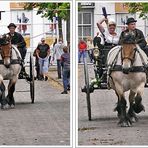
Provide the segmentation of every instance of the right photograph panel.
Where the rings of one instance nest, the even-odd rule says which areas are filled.
[[[148,47],[147,43],[148,39],[148,3],[143,3],[135,2],[137,3],[115,2],[77,2],[77,26],[78,34],[77,32],[78,62],[78,116],[78,131],[77,133],[79,146],[86,146],[123,145],[129,146],[138,145],[148,145],[147,136],[148,138],[148,132],[146,132],[148,128],[148,102],[147,98],[148,94],[148,56]]]

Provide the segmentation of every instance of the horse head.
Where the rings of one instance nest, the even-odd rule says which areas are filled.
[[[4,62],[4,65],[8,68],[9,68],[11,60],[11,50],[12,48],[11,43],[11,39],[9,35],[7,34],[3,34],[5,35],[0,36],[0,43],[1,55]]]
[[[136,43],[135,34],[132,32],[126,32],[123,34],[122,47],[122,54],[121,52],[122,66],[123,72],[127,74],[129,71],[131,67],[134,62],[135,58],[136,47]]]

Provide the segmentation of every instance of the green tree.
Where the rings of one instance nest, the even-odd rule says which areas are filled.
[[[24,8],[28,10],[32,10],[33,8],[37,8],[37,15],[41,14],[42,17],[45,17],[49,19],[50,20],[52,20],[56,15],[57,12],[58,18],[59,33],[59,37],[62,38],[63,38],[62,27],[62,19],[67,21],[67,41],[70,41],[70,3],[65,3],[67,2],[63,3],[62,2],[60,3],[52,3],[46,2],[48,3],[25,3],[25,4]]]
[[[143,19],[147,19],[148,17],[148,3],[141,2],[138,2],[134,3],[126,3],[126,4],[129,8],[129,12],[132,13],[140,12],[140,13],[139,17]]]

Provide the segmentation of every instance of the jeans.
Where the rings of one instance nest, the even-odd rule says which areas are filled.
[[[57,62],[57,68],[58,78],[61,78],[61,66],[62,68],[61,64],[61,60],[58,59]]]
[[[49,61],[47,57],[45,58],[39,58],[39,64],[40,68],[39,66],[40,72],[41,75],[48,72],[48,65]]]
[[[70,86],[70,68],[69,70],[67,69],[63,69],[63,81],[64,91],[67,91],[67,87]]]
[[[81,57],[83,57],[83,61],[84,63],[84,59],[86,56],[86,51],[79,51],[78,60],[79,63],[81,63]]]

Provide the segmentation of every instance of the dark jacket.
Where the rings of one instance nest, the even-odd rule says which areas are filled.
[[[9,33],[8,34],[10,35],[11,39],[11,43],[15,45],[17,45],[18,48],[22,48],[20,49],[26,48],[26,43],[23,37],[20,33],[15,32],[13,36]]]
[[[142,31],[138,29],[136,29],[132,32],[134,32],[136,40],[136,43],[142,48],[140,49],[144,49],[146,47],[147,43],[146,42]],[[129,32],[129,30],[127,29],[121,33],[119,41],[119,44],[122,44],[123,38],[123,33],[125,32]]]

